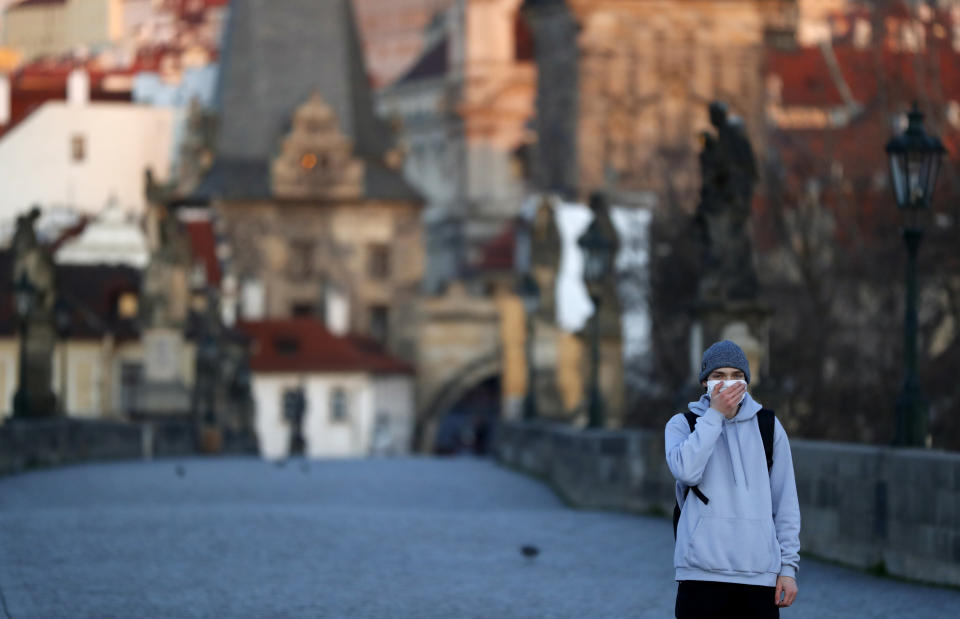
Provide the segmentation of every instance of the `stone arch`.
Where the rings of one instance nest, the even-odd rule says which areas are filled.
[[[449,378],[432,394],[427,397],[425,406],[421,410],[418,419],[416,446],[418,451],[429,452],[434,444],[439,421],[457,403],[474,388],[488,380],[502,375],[502,356],[500,350],[496,350],[471,360]]]

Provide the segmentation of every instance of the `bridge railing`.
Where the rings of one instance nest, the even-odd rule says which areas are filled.
[[[800,440],[791,440],[802,519],[801,542],[804,553],[856,567],[930,583],[960,586],[960,454],[920,450]],[[672,513],[674,502],[674,481],[666,465],[662,432],[643,430],[583,430],[543,423],[504,423],[498,428],[495,447],[498,459],[505,464],[538,477],[551,485],[566,502],[579,507],[618,510],[666,516]]]
[[[127,459],[190,455],[199,453],[195,425],[185,421],[134,422],[65,418],[48,420],[8,420],[0,426],[0,476],[29,469],[89,461]]]

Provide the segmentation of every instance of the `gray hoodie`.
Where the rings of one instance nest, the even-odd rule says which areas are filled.
[[[779,420],[775,421],[773,463],[768,475],[765,453],[755,414],[763,407],[747,393],[736,416],[730,421],[711,407],[709,394],[689,404],[689,409],[699,416],[693,433],[682,413],[675,415],[665,428],[665,448],[667,463],[676,480],[676,495],[682,510],[678,525],[674,559],[677,580],[702,580],[774,586],[778,575],[796,577],[798,572],[800,516],[789,440]],[[691,491],[684,502],[683,493],[686,487],[696,485],[710,501],[706,506]]]

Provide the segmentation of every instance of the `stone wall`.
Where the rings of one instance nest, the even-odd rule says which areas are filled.
[[[812,441],[791,440],[802,518],[801,543],[804,553],[849,565],[931,583],[960,586],[960,454]],[[498,428],[495,451],[500,462],[541,478],[553,486],[566,501],[578,507],[621,510],[658,515],[671,515],[674,504],[674,481],[666,465],[662,433],[645,430],[620,431],[576,429],[545,424],[505,423]]]
[[[38,467],[54,466],[87,461],[128,459],[190,455],[198,452],[195,428],[192,423],[175,421],[147,423],[130,423],[118,421],[57,419],[53,420],[9,421],[0,426],[0,476]],[[243,441],[224,436],[224,451],[253,453],[255,446],[245,445]]]

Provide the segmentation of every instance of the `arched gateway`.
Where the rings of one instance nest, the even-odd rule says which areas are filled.
[[[420,333],[421,353],[418,365],[418,416],[414,448],[421,452],[450,451],[452,446],[449,432],[472,431],[483,440],[485,428],[500,416],[500,378],[503,372],[499,314],[495,302],[491,299],[470,296],[459,284],[455,284],[442,296],[424,301]]]

